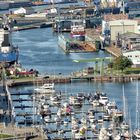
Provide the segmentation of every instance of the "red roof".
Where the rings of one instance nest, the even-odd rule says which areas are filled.
[[[123,19],[128,19],[128,15],[120,14],[106,14],[108,15],[104,15],[103,19],[106,21],[120,20]]]
[[[23,71],[25,72],[17,72],[17,74],[22,75],[26,75],[33,74],[33,72]]]

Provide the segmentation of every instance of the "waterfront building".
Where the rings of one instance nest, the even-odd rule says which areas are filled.
[[[120,14],[107,14],[103,16],[102,25],[102,35],[106,35],[107,34],[108,36],[108,32],[110,35],[110,29],[109,22],[112,21],[119,20],[123,20],[128,19],[128,15]]]
[[[110,33],[111,33],[110,37],[111,35],[111,41],[115,41],[116,40],[116,36],[119,34],[117,33],[121,34],[128,33],[126,32],[140,33],[138,29],[138,21],[134,20],[116,20],[114,21],[109,21]]]
[[[122,45],[125,50],[132,50],[130,51],[135,50],[140,50],[140,34],[137,34],[129,32],[130,33],[126,33],[118,36],[120,37],[116,39],[120,40],[121,44],[121,47]]]
[[[140,50],[135,50],[131,51],[123,52],[123,55],[130,59],[132,61],[133,65],[133,67],[138,67],[136,68],[140,67]]]

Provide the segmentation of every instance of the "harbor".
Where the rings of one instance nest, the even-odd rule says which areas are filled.
[[[63,79],[62,83],[58,80],[60,82],[50,81],[50,83],[55,82],[55,89],[57,94],[56,95],[61,93],[64,97],[62,97],[62,103],[64,99],[65,100],[72,94],[73,96],[80,92],[84,93],[85,97],[88,93],[94,93],[92,94],[93,96],[96,91],[96,90],[103,91],[107,92],[110,98],[113,100],[116,95],[115,100],[121,109],[123,108],[123,101],[120,101],[120,97],[122,100],[122,89],[121,84],[119,85],[116,84],[119,82],[108,82],[110,81],[103,82],[104,84],[103,88],[102,86],[102,81],[101,83],[97,80],[96,82],[91,80],[87,80],[87,77],[85,76],[86,80],[80,81],[82,80],[63,81],[65,79],[67,79],[67,75],[69,72],[69,70],[75,72],[75,66],[79,64],[79,71],[85,64],[85,67],[87,67],[87,63],[76,63],[71,60],[71,55],[75,61],[75,59],[77,60],[77,54],[72,54],[69,55],[70,59],[68,62],[68,60],[65,62],[71,64],[69,68],[70,69],[65,69],[63,72],[60,70],[63,65],[62,61],[64,56],[63,52],[61,49],[59,50],[60,54],[61,61],[57,60],[57,63],[54,62],[56,61],[53,56],[51,62],[48,61],[49,57],[46,61],[48,65],[47,73],[52,73],[52,75],[45,75],[45,80],[40,79],[40,82],[35,80],[35,77],[30,77],[30,82],[31,83],[26,82],[29,80],[28,77],[24,82],[24,77],[23,79],[23,83],[21,87],[16,89],[12,88],[10,90],[13,99],[13,103],[15,104],[16,117],[17,115],[17,121],[15,121],[20,123],[16,125],[26,126],[24,121],[19,121],[18,117],[19,118],[23,119],[23,116],[29,116],[33,117],[35,115],[32,111],[31,113],[32,108],[36,106],[32,104],[34,98],[30,99],[29,100],[29,96],[34,95],[29,93],[25,92],[25,95],[22,91],[26,89],[31,89],[32,93],[34,94],[33,89],[42,85],[45,84],[48,79],[49,78],[56,79],[58,78]],[[57,127],[56,126],[55,121],[51,120],[47,124],[48,126],[52,128],[51,130],[47,130],[47,134],[45,129],[44,127],[43,132],[45,132],[45,136],[49,136],[54,139],[57,138],[56,135],[61,132],[62,129],[65,129],[65,133],[62,133],[61,139],[62,138],[66,136],[68,140],[69,139],[70,139],[71,132],[71,128],[61,128],[60,126],[60,130],[59,132],[55,130],[57,129],[52,130]],[[131,91],[135,89],[135,84],[132,83],[137,83],[137,78],[132,80],[131,81],[131,77],[129,82],[129,79],[125,84],[125,92],[130,93],[130,94],[126,94],[126,98],[129,99],[129,103],[132,103],[134,108],[135,97],[134,97],[132,102],[131,97]],[[99,134],[97,134],[93,136],[91,133],[91,128],[86,128],[88,129],[86,134],[91,136],[86,138],[88,139],[92,139],[93,137],[98,139]],[[53,119],[56,115],[55,109],[51,109],[52,108],[54,108],[54,105],[50,104],[49,105],[51,110],[52,110],[52,117]],[[26,60],[22,59],[22,65],[26,61],[26,66],[29,65],[27,68],[30,68],[30,61],[27,62]],[[33,60],[37,63],[34,63],[35,67],[38,65],[37,62],[40,63],[40,61],[35,60],[37,59],[30,58],[30,60]],[[79,115],[83,112],[84,115],[86,111],[82,109],[82,111],[80,112],[74,111]],[[29,33],[29,30],[25,30],[27,31],[22,32],[22,40],[24,36],[25,37],[23,34]],[[109,55],[101,51],[99,51],[98,55]],[[84,104],[85,108],[90,107],[89,102],[88,104],[86,100],[86,103]],[[25,52],[24,53],[25,49],[23,49],[24,54],[23,52],[22,56],[27,55],[27,52]],[[132,119],[135,120],[135,112],[132,116]],[[52,53],[56,53],[51,46]],[[54,41],[55,39],[54,37],[54,40],[49,42],[48,46],[50,46],[50,43]],[[40,29],[35,29],[31,31],[37,31]],[[46,99],[48,99],[50,95],[47,95]],[[31,104],[26,105],[27,102],[30,102]],[[22,99],[19,99],[19,93],[21,93],[20,98]],[[47,32],[52,29],[44,29],[48,31]],[[78,54],[82,57],[84,56],[82,54]],[[27,111],[24,114],[23,109]],[[135,126],[133,123],[132,125],[133,129]],[[57,66],[57,70],[53,69]],[[113,92],[114,89],[116,90],[116,93]],[[92,74],[91,77],[94,77],[94,74]],[[19,81],[19,86],[22,82],[22,79],[20,84],[20,82]],[[85,52],[85,57],[87,57],[87,55]],[[76,74],[80,74],[83,75],[80,72]],[[57,76],[53,74],[58,73]],[[15,81],[11,80],[12,81],[16,83],[16,78]],[[26,88],[25,84],[28,83],[27,86]],[[28,125],[32,124],[30,121]],[[123,82],[120,79],[120,83]],[[41,58],[46,58],[41,56]],[[22,104],[24,106],[19,106]],[[80,59],[84,59],[86,58],[82,58]],[[50,70],[49,72],[49,68],[50,66]],[[79,79],[80,75],[79,77],[76,77]],[[115,88],[117,86],[117,90]],[[54,47],[57,48],[58,50],[58,47]],[[91,57],[93,54],[92,52]],[[35,101],[38,102],[39,100]],[[18,35],[19,36],[20,31]],[[94,63],[91,64],[94,65]],[[16,37],[17,40],[17,35]],[[46,46],[45,44],[44,47]]]
[[[0,36],[0,63],[1,80],[0,91],[0,139],[43,140],[94,140],[138,140],[140,135],[139,126],[139,92],[140,88],[139,49],[139,40],[140,38],[138,26],[138,21],[128,19],[124,5],[120,8],[116,7],[114,2],[110,5],[111,10],[107,8],[103,8],[105,3],[109,5],[109,2],[98,3],[94,2],[92,7],[90,2],[84,2],[84,5],[70,6],[51,3],[49,6],[46,6],[46,13],[34,12],[34,10],[40,9],[45,6],[38,6],[34,9],[30,8],[22,7],[18,9],[14,9],[7,15],[3,15]]]

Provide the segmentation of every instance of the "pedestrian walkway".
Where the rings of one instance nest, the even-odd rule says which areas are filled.
[[[115,47],[113,46],[109,46],[111,47],[107,47],[105,48],[107,52],[108,52],[113,55],[113,56],[118,57],[122,54],[121,52],[121,48]]]
[[[42,137],[39,130],[35,128],[31,127],[16,127],[14,124],[13,126],[10,124],[7,126],[6,127],[4,123],[0,123],[0,132],[1,134],[5,134],[12,135],[12,136],[17,138],[24,139],[27,137],[33,137],[34,139],[34,137],[39,140],[44,139],[40,137]]]

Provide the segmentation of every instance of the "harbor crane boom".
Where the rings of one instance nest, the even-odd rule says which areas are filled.
[[[106,61],[110,61],[110,63],[113,59],[113,57],[105,57],[103,58],[95,58],[89,59],[85,59],[81,60],[83,59],[79,60],[74,60],[72,61],[77,63],[84,62],[95,62],[95,69],[94,74],[95,74],[99,71],[98,66],[99,61],[101,63],[100,68],[100,72],[102,77],[104,74],[104,62]]]

